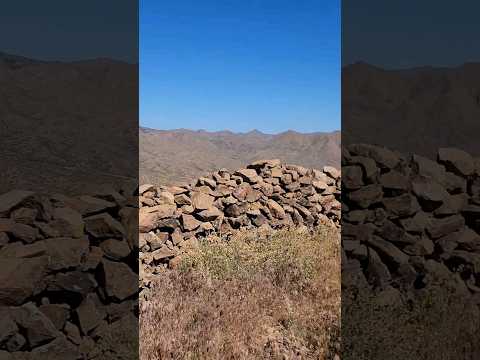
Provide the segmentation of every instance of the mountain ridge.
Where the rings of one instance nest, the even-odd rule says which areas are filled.
[[[188,181],[220,168],[234,169],[260,159],[278,158],[283,161],[297,164],[308,167],[320,168],[326,165],[331,165],[338,168],[340,163],[340,130],[329,133],[301,133],[291,130],[276,134],[266,134],[259,131],[251,131],[244,133],[235,133],[231,131],[220,131],[214,132],[183,129],[161,130],[140,127],[140,181],[144,183],[172,183],[176,181]]]

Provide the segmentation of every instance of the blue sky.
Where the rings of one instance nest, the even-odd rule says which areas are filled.
[[[461,65],[466,62],[479,61],[480,57],[480,48],[478,44],[478,35],[480,31],[480,22],[478,16],[480,9],[480,2],[476,0],[464,0],[458,3],[446,0],[430,0],[414,1],[394,0],[387,1],[381,0],[343,0],[343,46],[342,61],[344,65],[359,61],[363,61],[386,68],[394,69],[424,66],[449,67]]]
[[[15,55],[20,55],[42,60],[69,61],[106,57],[136,63],[138,59],[138,11],[136,2],[131,0],[89,0],[75,1],[53,0],[43,1],[17,0],[3,2],[0,17],[1,51]]]
[[[140,7],[140,122],[142,126],[160,129],[189,128],[214,131],[226,129],[239,132],[244,132],[254,129],[269,133],[276,133],[290,129],[305,132],[338,130],[340,126],[340,5],[338,0],[325,1],[315,0],[235,0],[171,1],[142,0]]]

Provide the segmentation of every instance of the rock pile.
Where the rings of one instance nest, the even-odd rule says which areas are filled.
[[[432,280],[450,274],[459,280],[460,285],[480,302],[480,162],[464,151],[452,148],[443,148],[438,151],[438,158],[434,161],[418,155],[407,157],[384,148],[365,144],[350,145],[343,151],[342,168],[342,204],[343,208],[342,229],[342,269],[350,274],[356,273],[356,277],[352,277],[356,283],[367,280],[373,287],[382,289],[389,288],[408,290],[423,288]],[[342,276],[343,280],[349,280],[348,276]]]
[[[26,191],[11,191],[0,196],[0,359],[79,359],[104,358],[103,352],[113,354],[120,349],[116,339],[135,339],[138,323],[138,212],[136,196],[126,196],[127,192],[120,193],[112,190],[106,190],[90,196],[70,197],[60,195],[48,196]]]
[[[305,168],[293,165],[284,165],[278,160],[262,160],[251,164],[244,168],[233,172],[223,169],[201,178],[188,185],[171,187],[146,185],[141,186],[139,190],[139,228],[140,234],[139,241],[141,268],[140,280],[164,267],[174,267],[178,262],[182,253],[191,246],[195,246],[199,239],[213,233],[223,236],[227,236],[240,229],[257,229],[268,231],[288,226],[301,226],[312,227],[324,222],[330,222],[339,226],[341,208],[340,203],[340,172],[332,167],[324,167],[323,171]]]

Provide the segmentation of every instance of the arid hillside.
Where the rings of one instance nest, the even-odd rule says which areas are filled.
[[[71,62],[41,61],[0,53],[0,132],[2,139],[0,143],[0,161],[3,170],[0,182],[0,191],[5,192],[14,188],[23,188],[38,191],[83,192],[89,185],[93,188],[101,184],[122,181],[136,176],[138,153],[138,66],[108,59]]]
[[[266,134],[256,131],[245,133],[193,131],[183,129],[167,131],[140,128],[140,183],[169,184],[190,180],[221,168],[234,169],[240,168],[256,160],[268,158],[277,158],[285,162],[292,163],[313,168],[321,168],[327,164],[338,168],[340,164],[340,132],[303,134],[289,131],[275,135]]]
[[[480,134],[480,63],[467,63],[458,67],[446,68],[424,67],[402,70],[387,70],[364,63],[356,63],[342,69],[342,143],[346,145],[354,143],[362,143],[377,144],[408,153],[414,152],[423,156],[434,157],[439,147],[459,147],[475,155],[480,154],[480,144],[472,134]]]

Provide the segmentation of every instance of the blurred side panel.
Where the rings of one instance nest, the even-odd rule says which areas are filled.
[[[0,56],[0,359],[137,359],[138,355],[138,202],[136,195],[138,175],[138,1],[100,1],[64,2],[56,0],[45,2],[21,0],[3,5],[0,17],[1,42]]]
[[[480,359],[480,313],[480,144],[477,139],[480,132],[480,48],[475,45],[480,28],[476,15],[480,9],[478,2],[468,1],[460,3],[426,1],[360,2],[345,0],[342,11],[342,268],[342,323],[343,359]]]

